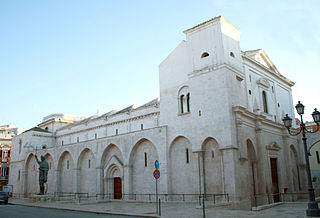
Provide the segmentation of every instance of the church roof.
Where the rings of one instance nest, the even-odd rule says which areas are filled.
[[[259,64],[275,73],[277,75],[284,80],[292,85],[294,85],[294,82],[282,75],[278,69],[276,67],[269,57],[263,49],[257,49],[253,50],[243,51],[242,54],[248,58]]]
[[[48,133],[50,132],[46,130],[38,127],[34,127],[32,128],[27,130],[23,132],[23,133],[31,131],[44,132]]]

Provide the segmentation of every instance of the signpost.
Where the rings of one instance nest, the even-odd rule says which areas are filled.
[[[158,170],[159,168],[159,162],[157,159],[155,162],[155,168],[156,168],[153,173],[153,175],[156,181],[156,211],[157,215],[159,214],[158,201],[158,180],[160,177],[160,171]]]

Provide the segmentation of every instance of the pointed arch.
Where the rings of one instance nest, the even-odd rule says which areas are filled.
[[[97,183],[96,166],[95,157],[93,153],[90,148],[86,148],[81,151],[77,163],[77,169],[80,169],[76,172],[78,173],[77,178],[77,185],[78,183],[77,191],[81,193],[89,193],[89,195],[95,194],[97,192],[96,187],[97,187]]]
[[[159,159],[158,151],[155,145],[149,140],[145,138],[142,138],[134,145],[131,151],[129,159],[130,173],[130,193],[151,193],[154,188],[154,179],[152,176],[154,169],[154,162]]]
[[[74,180],[73,176],[74,172],[74,161],[70,152],[66,150],[64,150],[61,154],[58,161],[57,172],[57,192],[74,192],[74,184],[73,186]]]
[[[298,163],[298,155],[296,150],[293,144],[292,146],[291,144],[290,149],[290,158],[291,162],[290,167],[291,168],[293,192],[297,192],[301,190],[300,175]]]
[[[119,178],[123,179],[123,169],[124,165],[123,156],[121,151],[119,147],[115,144],[111,143],[104,150],[101,159],[100,163],[101,169],[101,184],[102,184],[101,188],[101,192],[105,194],[112,194],[114,191],[114,173],[111,169],[119,169],[120,173],[120,174]]]
[[[258,175],[257,166],[257,157],[254,145],[250,139],[247,139],[246,142],[247,151],[248,167],[247,166],[248,172],[247,176],[248,175],[247,179],[248,183],[249,196],[251,201],[251,206],[256,206],[257,204],[255,196],[257,193],[257,177],[258,179],[257,173]]]
[[[34,154],[32,153],[30,153],[27,158],[25,164],[25,186],[24,191],[25,195],[30,194],[34,194],[38,192],[39,192],[39,184],[37,175],[38,169]]]
[[[47,182],[46,188],[45,192],[48,194],[53,193],[56,191],[55,176],[55,170],[54,161],[53,157],[50,152],[48,152],[44,155],[43,155],[49,166]]]
[[[203,161],[202,165],[203,165],[204,194],[220,193],[224,193],[223,186],[223,176],[222,178],[223,172],[222,173],[223,167],[223,162],[222,153],[219,149],[219,145],[215,138],[209,137],[207,137],[203,142],[201,147],[203,152],[202,155],[203,155],[202,159]]]
[[[169,189],[172,194],[178,194],[187,193],[192,194],[196,193],[195,185],[196,177],[194,173],[194,166],[196,163],[194,155],[192,152],[192,146],[190,142],[186,137],[182,136],[177,136],[170,145],[169,152],[169,178],[170,176],[169,183]]]

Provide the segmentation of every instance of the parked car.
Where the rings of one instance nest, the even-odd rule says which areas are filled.
[[[3,203],[8,204],[9,194],[10,193],[6,192],[1,191],[0,194],[0,202],[5,202]]]

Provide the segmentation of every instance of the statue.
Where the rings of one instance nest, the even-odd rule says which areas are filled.
[[[47,181],[47,178],[49,167],[48,163],[45,161],[45,157],[41,155],[41,161],[38,160],[37,155],[35,155],[36,160],[39,165],[39,179],[40,191],[39,195],[44,195],[44,185]]]

